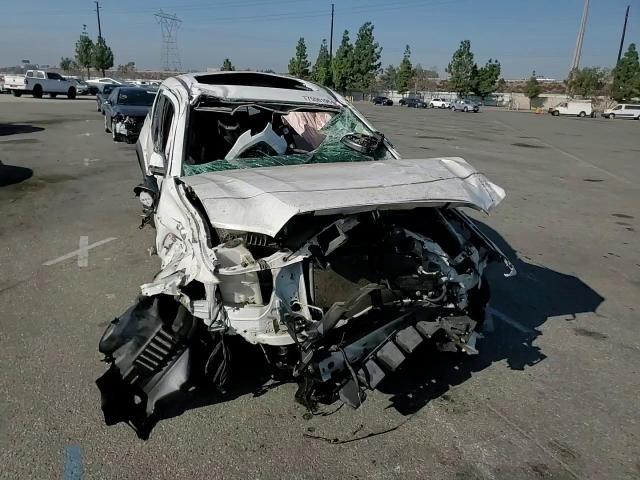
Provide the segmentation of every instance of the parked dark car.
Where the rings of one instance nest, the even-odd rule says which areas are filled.
[[[375,105],[391,106],[393,105],[393,101],[387,97],[381,96],[377,96],[372,99],[372,103]]]
[[[130,143],[136,142],[143,124],[156,96],[157,90],[134,87],[123,87],[121,86],[114,89],[104,104],[105,126],[105,132],[112,132],[112,137],[114,141],[120,141],[124,140]]]
[[[112,84],[104,84],[97,87],[96,100],[97,106],[97,110],[103,114],[104,114],[104,103],[113,91],[118,85]]]
[[[427,108],[427,103],[422,100],[418,98],[406,98],[404,103],[407,107],[418,108]]]

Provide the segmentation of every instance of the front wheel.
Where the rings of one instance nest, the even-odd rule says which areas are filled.
[[[74,87],[70,87],[67,93],[67,98],[70,99],[75,99],[76,97],[76,90]]]
[[[578,117],[582,118],[586,116],[586,113],[583,111],[581,111],[578,115]]]
[[[615,114],[611,113],[608,118],[612,120],[615,119]]]
[[[107,118],[105,114],[104,119],[104,129],[106,133],[108,133],[110,132],[109,125],[107,121]]]
[[[466,107],[464,107],[463,111],[466,112],[468,112],[468,108]]]
[[[32,94],[34,98],[38,98],[38,99],[42,98],[43,94],[43,91],[41,86],[40,85],[36,85],[33,90]]]
[[[559,111],[555,110],[557,111],[553,111],[552,114],[554,116],[559,116]]]

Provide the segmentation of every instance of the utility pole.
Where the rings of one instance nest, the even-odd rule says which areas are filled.
[[[629,13],[630,5],[628,5],[626,9],[625,17],[624,22],[622,34],[620,44],[617,60],[616,65],[619,63],[621,58],[623,47],[626,31],[627,26],[627,22]]]
[[[570,69],[570,72],[574,70],[579,68],[580,61],[582,50],[585,30],[588,16],[589,4],[589,0],[585,0],[583,12],[581,22],[573,57]]]
[[[332,2],[331,7],[331,18],[330,39],[330,60],[332,60],[333,42],[334,19],[334,5]],[[625,24],[626,26],[626,21]]]
[[[101,26],[99,10],[100,10],[99,2],[95,0],[97,17],[98,29],[98,37],[99,39],[102,38],[101,31]]]

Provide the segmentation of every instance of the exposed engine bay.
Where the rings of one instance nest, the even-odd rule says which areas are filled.
[[[118,413],[128,412],[130,422],[143,424],[153,414],[155,402],[184,385],[193,377],[206,378],[222,389],[233,377],[224,335],[235,334],[261,346],[266,360],[278,373],[298,382],[297,400],[309,408],[339,399],[356,409],[365,399],[367,389],[374,389],[388,373],[393,372],[425,340],[442,350],[477,354],[475,343],[489,297],[489,287],[482,274],[487,263],[493,260],[506,261],[500,252],[476,230],[467,218],[455,209],[426,208],[407,211],[372,212],[321,217],[299,216],[274,238],[262,234],[214,229],[217,284],[203,285],[194,280],[174,295],[156,292],[153,283],[142,289],[149,294],[112,323],[100,343],[100,350],[113,365],[100,381],[106,418],[118,422]]]

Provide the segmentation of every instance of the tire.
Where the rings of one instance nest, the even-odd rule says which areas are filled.
[[[463,109],[463,110],[465,113],[468,112],[468,108],[465,106]]]
[[[434,106],[431,102],[431,104],[429,104],[429,108],[434,108]]]
[[[35,85],[32,92],[33,97],[36,98],[41,99],[43,95],[43,91],[41,85]]]
[[[581,111],[578,115],[578,117],[583,118],[587,115],[586,114],[584,111]]]
[[[615,114],[611,113],[608,118],[609,119],[614,120],[615,118]]]
[[[109,125],[108,124],[106,114],[104,117],[104,128],[106,133],[110,133]]]
[[[68,90],[67,94],[67,98],[70,99],[75,99],[76,97],[76,91],[75,87],[70,87]]]
[[[556,110],[552,112],[553,117],[554,116],[559,116],[559,114],[560,116],[559,111]]]
[[[12,90],[12,95],[15,97],[21,97],[22,93],[21,91],[16,90]]]

